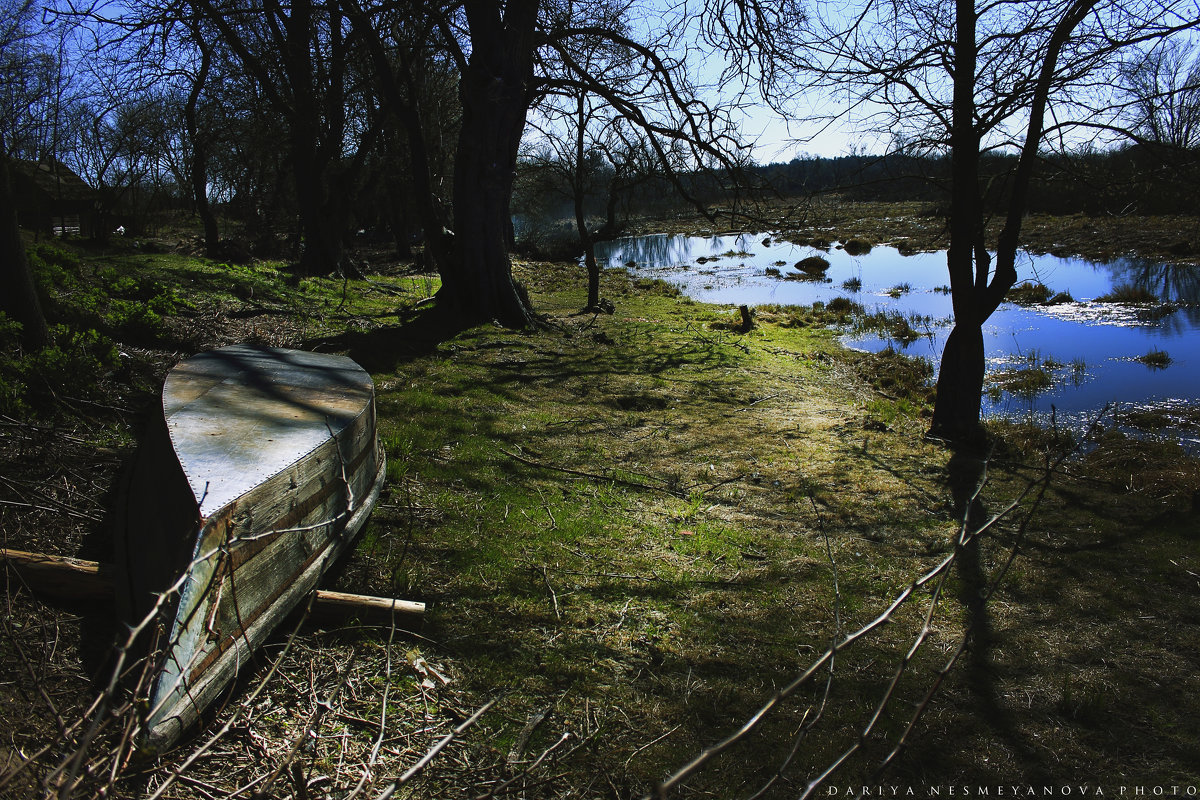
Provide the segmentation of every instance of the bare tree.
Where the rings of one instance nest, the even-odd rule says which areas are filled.
[[[744,160],[727,109],[702,104],[687,76],[684,57],[669,34],[642,33],[642,42],[614,22],[622,7],[607,0],[561,3],[556,0],[428,0],[407,4],[362,0],[305,0],[288,4],[242,0],[194,0],[182,7],[156,0],[140,0],[132,26],[158,26],[160,41],[197,40],[191,22],[198,18],[253,82],[260,97],[284,124],[305,248],[301,266],[313,272],[336,268],[341,262],[341,236],[349,220],[346,199],[358,190],[359,170],[370,153],[382,151],[393,165],[404,158],[428,257],[442,275],[439,303],[465,325],[491,318],[516,327],[536,326],[539,320],[513,277],[508,254],[513,238],[510,208],[517,155],[531,107],[552,91],[585,91],[646,132],[646,140],[662,162],[691,158],[687,169],[723,170]],[[624,48],[639,79],[634,82],[578,56],[601,47]],[[430,98],[447,74],[456,77],[458,98],[452,114]],[[442,136],[450,126],[457,130],[452,160],[440,157]],[[201,51],[193,75],[202,76],[205,56]],[[191,139],[198,140],[202,127],[192,122]]]
[[[374,137],[379,131],[355,129],[347,115],[354,44],[348,36],[349,23],[339,4],[304,0],[288,4],[269,2],[262,6],[237,0],[197,0],[191,5],[256,85],[262,99],[286,124],[288,157],[295,188],[303,246],[299,270],[315,275],[343,269],[343,236],[346,223],[346,197],[355,182],[365,151],[361,139]],[[179,12],[172,10],[160,16],[164,25],[177,25]]]
[[[600,151],[588,137],[597,135],[596,128],[613,121],[600,116],[602,110],[590,101],[586,91],[580,90],[561,106],[543,106],[540,110],[544,129],[536,122],[530,124],[542,134],[536,146],[525,149],[524,163],[526,170],[537,174],[536,186],[538,191],[553,195],[560,191],[572,208],[579,246],[583,253],[587,277],[588,295],[585,310],[600,309],[599,284],[600,269],[595,254],[596,237],[588,224],[588,201],[596,195],[600,183],[611,170]]]
[[[536,324],[536,315],[512,277],[508,251],[512,239],[511,204],[517,159],[530,108],[548,92],[579,88],[604,101],[613,111],[644,131],[651,146],[664,163],[676,161],[681,153],[688,152],[691,169],[725,169],[736,167],[745,156],[726,108],[706,105],[688,78],[686,61],[667,32],[650,41],[638,41],[613,24],[612,9],[602,2],[559,4],[541,0],[514,0],[502,5],[491,0],[465,0],[462,6],[439,21],[444,42],[460,74],[459,95],[463,114],[454,166],[454,255],[442,271],[443,285],[438,297],[466,323],[490,318],[518,327]],[[636,80],[615,80],[579,57],[601,42],[629,51],[629,73],[639,76]]]
[[[455,134],[461,123],[461,110],[452,92],[459,77],[455,63],[439,40],[446,16],[454,11],[435,2],[398,6],[389,2],[366,2],[362,0],[341,0],[341,6],[363,44],[374,87],[382,104],[378,112],[391,123],[384,137],[384,162],[391,162],[386,179],[393,183],[385,190],[398,240],[405,236],[403,221],[395,217],[406,196],[412,201],[417,221],[424,234],[426,261],[444,275],[451,272],[453,241],[450,229],[448,173],[453,170],[444,137]],[[394,184],[403,174],[408,181],[407,191]],[[406,242],[397,241],[401,250],[407,250]],[[402,169],[400,160],[408,162]]]
[[[1122,62],[1119,73],[1121,89],[1128,95],[1134,129],[1144,140],[1178,150],[1194,150],[1200,148],[1200,47],[1193,41],[1156,41],[1145,51],[1137,52]]]
[[[283,5],[232,0],[195,0],[183,7],[157,0],[140,0],[125,29],[158,27],[158,41],[186,42],[185,50],[196,52],[200,35],[219,42],[252,81],[259,97],[283,123],[305,248],[301,266],[310,271],[334,270],[341,262],[341,235],[347,226],[347,197],[356,192],[361,165],[376,144],[394,153],[403,147],[428,255],[443,277],[438,301],[465,325],[491,318],[516,327],[538,325],[537,316],[513,278],[508,254],[513,238],[510,208],[517,155],[531,107],[553,92],[584,93],[642,132],[643,141],[662,164],[671,164],[678,189],[691,190],[680,175],[693,169],[717,174],[747,163],[728,105],[707,105],[688,74],[687,53],[673,30],[630,32],[619,19],[624,7],[606,0],[566,3],[549,0],[431,0],[401,5],[363,0],[311,0]],[[430,114],[429,91],[447,74],[457,77],[458,101],[453,114]],[[207,57],[201,48],[193,66],[177,55],[165,54],[165,64],[192,74],[185,110],[195,108]],[[456,132],[452,170],[433,139],[447,129],[436,121],[452,117]],[[606,48],[626,53],[621,72],[583,56]],[[114,158],[97,128],[89,147],[99,167],[110,168]],[[192,120],[188,136],[203,149],[202,126]],[[196,20],[214,34],[197,34]],[[191,168],[198,181],[202,158]]]
[[[948,265],[955,321],[941,360],[932,432],[952,440],[972,440],[978,436],[985,365],[982,328],[1016,280],[1015,261],[1033,174],[1045,150],[1090,140],[1095,124],[1116,113],[1111,90],[1122,52],[1140,44],[1170,37],[1197,26],[1193,3],[1176,0],[1024,0],[994,3],[971,0],[899,0],[885,3],[868,0],[847,18],[814,19],[790,59],[813,84],[808,88],[849,98],[846,106],[893,136],[897,146],[914,153],[950,156]],[[985,186],[979,169],[983,155],[1004,151],[1018,153],[1006,181],[1002,231],[993,244],[985,240]]]
[[[0,119],[6,134],[8,154],[34,161],[54,152],[55,97],[61,83],[60,65],[54,54],[46,49],[24,42],[14,42],[6,46],[0,66]],[[18,12],[6,12],[19,16]]]
[[[656,176],[706,213],[688,173],[718,173],[713,185],[724,187],[746,176],[737,173],[745,158],[744,149],[732,128],[728,114],[703,103],[701,89],[689,80],[685,50],[672,34],[647,42],[635,40],[627,6],[610,2],[594,2],[580,18],[571,16],[570,7],[558,10],[554,30],[569,33],[540,56],[545,76],[543,95],[534,106],[530,128],[535,134],[528,162],[553,178],[547,185],[562,185],[570,202],[588,277],[588,310],[600,309],[599,284],[600,269],[595,254],[595,241],[615,234],[617,204],[627,190]],[[588,199],[602,195],[606,198],[605,222],[595,231],[588,226]]]
[[[216,218],[209,201],[208,190],[209,167],[213,135],[211,119],[205,120],[206,124],[201,124],[202,107],[201,100],[206,91],[213,72],[214,49],[203,33],[197,20],[189,26],[189,34],[196,47],[199,56],[194,69],[188,71],[188,89],[183,108],[184,128],[191,152],[187,165],[186,176],[189,182],[194,206],[203,226],[206,253],[211,259],[219,256],[219,231]]]

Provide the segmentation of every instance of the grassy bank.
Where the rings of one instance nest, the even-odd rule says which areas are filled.
[[[1195,784],[1200,765],[1194,746],[1200,707],[1196,466],[1169,444],[1138,444],[1102,430],[1094,447],[1050,470],[1049,485],[1027,493],[1072,441],[1049,432],[1001,427],[977,504],[984,517],[1025,498],[971,546],[955,550],[966,491],[953,479],[979,466],[924,439],[929,392],[911,364],[897,356],[850,354],[836,345],[827,310],[761,308],[756,328],[740,334],[736,310],[688,303],[664,285],[606,271],[602,293],[617,306],[614,315],[581,315],[583,271],[572,265],[522,262],[517,269],[551,324],[535,334],[485,326],[453,333],[422,300],[436,285],[431,277],[380,261],[367,280],[291,279],[277,264],[230,268],[180,254],[129,249],[80,254],[61,281],[85,286],[126,277],[175,299],[148,331],[131,335],[101,297],[80,314],[119,351],[114,364],[96,366],[84,387],[24,374],[27,401],[2,424],[5,546],[104,558],[108,500],[167,367],[195,349],[244,340],[349,353],[374,375],[390,482],[355,554],[329,580],[336,588],[426,601],[430,610],[419,638],[353,626],[331,631],[305,625],[270,646],[207,730],[232,727],[192,763],[204,734],[156,760],[112,758],[122,716],[109,720],[84,763],[81,797],[110,785],[115,796],[214,797],[249,796],[284,764],[268,796],[316,797],[377,796],[436,742],[490,700],[496,702],[397,797],[637,797],[739,725],[828,651],[909,593],[887,622],[825,662],[754,730],[678,788],[678,797],[793,797],[857,741],[884,697],[888,706],[831,786],[950,786]],[[71,728],[94,694],[112,609],[52,606],[9,582],[2,651],[0,771],[51,745],[1,790],[29,797],[80,746],[84,728]],[[281,667],[257,696],[251,691],[276,660]],[[880,776],[875,768],[903,740],[901,752]],[[953,557],[942,578],[913,582]],[[916,638],[924,642],[889,690]]]

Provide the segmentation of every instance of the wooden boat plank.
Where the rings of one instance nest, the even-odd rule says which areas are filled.
[[[328,441],[308,456],[265,481],[229,505],[224,513],[234,528],[228,545],[236,545],[232,555],[239,559],[242,548],[251,553],[261,537],[273,530],[287,530],[318,521],[312,514],[313,506],[326,503],[332,495],[337,494],[344,510],[346,506],[345,488],[341,475],[344,471],[350,481],[351,492],[357,498],[369,488],[374,472],[370,468],[377,458],[373,418],[365,416],[342,435],[350,437],[340,442]]]
[[[209,554],[203,574],[210,582],[204,586],[197,579],[195,589],[198,596],[208,596],[201,618],[187,621],[195,627],[194,638],[238,635],[239,629],[258,617],[277,596],[277,586],[291,582],[333,542],[349,538],[342,528],[351,512],[341,481],[327,481],[323,489],[312,497],[319,502],[301,504],[302,515],[294,516],[289,512],[272,526],[247,528],[210,524],[197,549]],[[362,504],[372,488],[371,470],[358,470],[356,507]],[[286,473],[261,486],[262,494],[271,494],[271,484],[289,481],[292,476]],[[252,497],[241,500],[255,506]],[[377,456],[371,463],[381,463]]]
[[[372,491],[347,524],[347,534],[345,540],[329,542],[329,552],[315,553],[298,577],[290,583],[282,585],[273,605],[276,613],[264,614],[248,622],[243,629],[225,639],[223,648],[194,681],[186,684],[177,681],[152,698],[151,709],[142,738],[143,746],[150,749],[166,748],[215,701],[237,675],[241,667],[275,627],[313,589],[320,578],[366,521],[378,495],[386,465],[381,460],[378,479],[374,482]],[[197,649],[185,658],[175,657],[169,662],[174,676],[195,667],[205,656],[195,657],[194,653],[205,653]]]

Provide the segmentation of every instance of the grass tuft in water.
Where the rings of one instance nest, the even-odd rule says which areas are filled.
[[[873,248],[870,242],[861,238],[851,238],[843,244],[843,248],[846,253],[852,256],[864,255],[870,252]]]
[[[1155,349],[1143,355],[1136,357],[1135,360],[1153,369],[1164,369],[1172,363],[1172,359],[1166,351]]]
[[[1094,301],[1104,303],[1137,304],[1160,303],[1159,297],[1154,293],[1142,287],[1126,284],[1115,287],[1109,292],[1096,298]]]
[[[1061,383],[1069,380],[1076,383],[1082,380],[1084,364],[1078,359],[1067,365],[1050,356],[1043,356],[1037,349],[1009,359],[1007,366],[989,374],[987,378],[987,393],[994,402],[1000,402],[1004,393],[1029,400]]]
[[[1048,287],[1039,282],[1031,282],[1027,281],[1010,289],[1006,295],[1005,300],[1024,306],[1043,305],[1050,299],[1052,292]]]
[[[795,264],[795,268],[802,272],[812,274],[817,273],[822,274],[831,267],[829,260],[821,256],[814,255],[801,260]]]
[[[907,314],[892,310],[887,310],[865,315],[857,319],[853,330],[854,334],[874,333],[906,346],[922,338],[932,338],[934,321],[932,317],[913,313]]]

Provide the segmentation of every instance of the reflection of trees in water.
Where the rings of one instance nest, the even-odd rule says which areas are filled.
[[[632,261],[644,266],[655,267],[667,266],[691,260],[692,247],[689,237],[675,235],[659,234],[642,236],[597,243],[596,250],[597,258],[614,262],[611,266],[623,265]]]
[[[653,234],[597,243],[597,258],[609,260],[611,266],[623,265],[632,261],[646,267],[659,268],[688,263],[701,256],[711,257],[732,250],[750,250],[756,239],[749,235],[701,237],[683,235]]]
[[[1114,286],[1126,285],[1149,292],[1163,302],[1183,305],[1180,309],[1162,322],[1165,328],[1180,329],[1185,320],[1192,326],[1200,325],[1200,267],[1191,265],[1168,264],[1144,258],[1128,257],[1113,262],[1109,265]]]
[[[1200,303],[1200,269],[1192,265],[1167,264],[1144,258],[1129,257],[1112,262],[1111,267],[1114,285],[1127,284],[1151,292],[1164,302],[1174,302],[1190,304]]]

